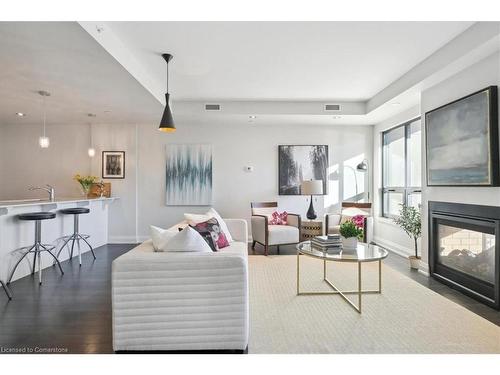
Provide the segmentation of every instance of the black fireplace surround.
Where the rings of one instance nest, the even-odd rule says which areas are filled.
[[[500,311],[500,207],[492,206],[475,205],[430,201],[428,205],[429,213],[429,264],[431,276],[439,281],[456,289]]]

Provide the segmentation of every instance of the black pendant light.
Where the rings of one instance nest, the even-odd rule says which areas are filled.
[[[170,54],[162,54],[162,58],[163,57],[167,63],[167,91],[165,95],[166,100],[166,104],[160,124],[159,130],[163,132],[175,132],[176,128],[175,127],[171,110],[169,104],[169,94],[168,85],[169,81],[168,62],[174,57]]]

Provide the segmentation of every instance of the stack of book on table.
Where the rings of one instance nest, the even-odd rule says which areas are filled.
[[[317,236],[311,239],[311,248],[318,250],[325,252],[338,250],[342,250],[342,243],[340,235],[336,234],[325,236]]]

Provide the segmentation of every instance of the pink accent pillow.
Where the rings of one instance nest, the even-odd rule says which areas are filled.
[[[221,249],[229,246],[227,238],[223,231],[222,231],[218,222],[216,218],[211,218],[204,222],[199,223],[194,226],[190,226],[194,229],[198,231],[207,242],[213,251],[217,251]],[[206,235],[210,236],[211,241],[207,241],[208,239]]]
[[[280,213],[276,211],[272,213],[271,218],[269,222],[270,225],[287,225],[287,221],[288,213],[285,211],[281,213]]]

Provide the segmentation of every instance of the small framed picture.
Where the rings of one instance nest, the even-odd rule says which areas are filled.
[[[125,151],[102,151],[102,179],[123,179],[125,176]]]

